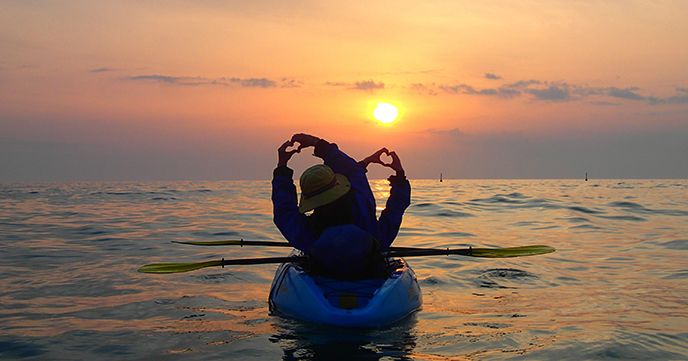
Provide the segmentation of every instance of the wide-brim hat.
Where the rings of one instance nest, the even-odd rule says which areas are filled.
[[[334,173],[330,167],[325,165],[316,165],[307,169],[302,175],[300,179],[301,193],[299,204],[299,212],[304,213],[333,202],[348,193],[351,188],[351,185],[347,177],[341,174]]]

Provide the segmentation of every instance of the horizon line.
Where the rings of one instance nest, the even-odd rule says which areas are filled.
[[[118,179],[100,179],[48,180],[0,180],[0,185],[21,184],[44,184],[67,183],[126,183],[149,182],[245,182],[250,181],[263,182],[269,182],[273,179],[253,179],[247,178],[245,179]],[[443,181],[481,181],[493,181],[540,180],[568,180],[585,182],[624,180],[624,181],[643,180],[688,180],[688,178],[652,178],[648,177],[644,178],[607,178],[603,177],[597,178],[590,178],[586,181],[585,178],[562,178],[552,177],[550,178],[443,178]],[[406,177],[411,181],[435,181],[442,184],[438,178],[412,178]],[[370,178],[369,181],[374,181],[387,180],[387,178]]]

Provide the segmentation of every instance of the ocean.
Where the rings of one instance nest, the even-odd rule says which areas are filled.
[[[280,256],[288,255],[288,248],[187,246],[170,242],[236,239],[283,241],[272,221],[269,181],[188,182],[101,182],[0,185],[0,359],[55,360],[583,360],[687,360],[688,352],[688,180],[444,180],[412,180],[412,200],[395,245],[430,247],[503,247],[542,244],[557,248],[553,254],[506,259],[485,259],[451,256],[409,258],[423,290],[423,309],[401,323],[379,330],[336,329],[269,316],[267,302],[269,287],[277,265],[233,266],[178,274],[156,275],[137,273],[137,268],[146,263]],[[370,181],[381,211],[390,190],[385,179]]]

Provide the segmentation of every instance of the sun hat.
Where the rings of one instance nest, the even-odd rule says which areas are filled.
[[[335,201],[347,193],[351,187],[350,183],[346,176],[336,173],[327,165],[320,164],[310,167],[304,171],[300,178],[301,195],[299,205],[299,212],[304,213]]]

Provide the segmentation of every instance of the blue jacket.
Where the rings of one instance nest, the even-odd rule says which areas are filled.
[[[368,232],[379,241],[382,250],[386,250],[397,236],[405,209],[410,205],[410,184],[403,174],[390,177],[391,190],[385,208],[377,220],[375,200],[366,176],[365,168],[343,152],[335,144],[320,140],[315,147],[314,155],[323,159],[325,164],[332,168],[334,172],[345,176],[349,179],[355,199],[354,206],[354,224]],[[278,167],[273,171],[272,190],[272,195],[274,222],[280,231],[290,244],[296,248],[308,253],[312,245],[320,236],[307,220],[307,216],[299,212],[298,208],[296,188],[293,179],[293,170],[287,167]]]

